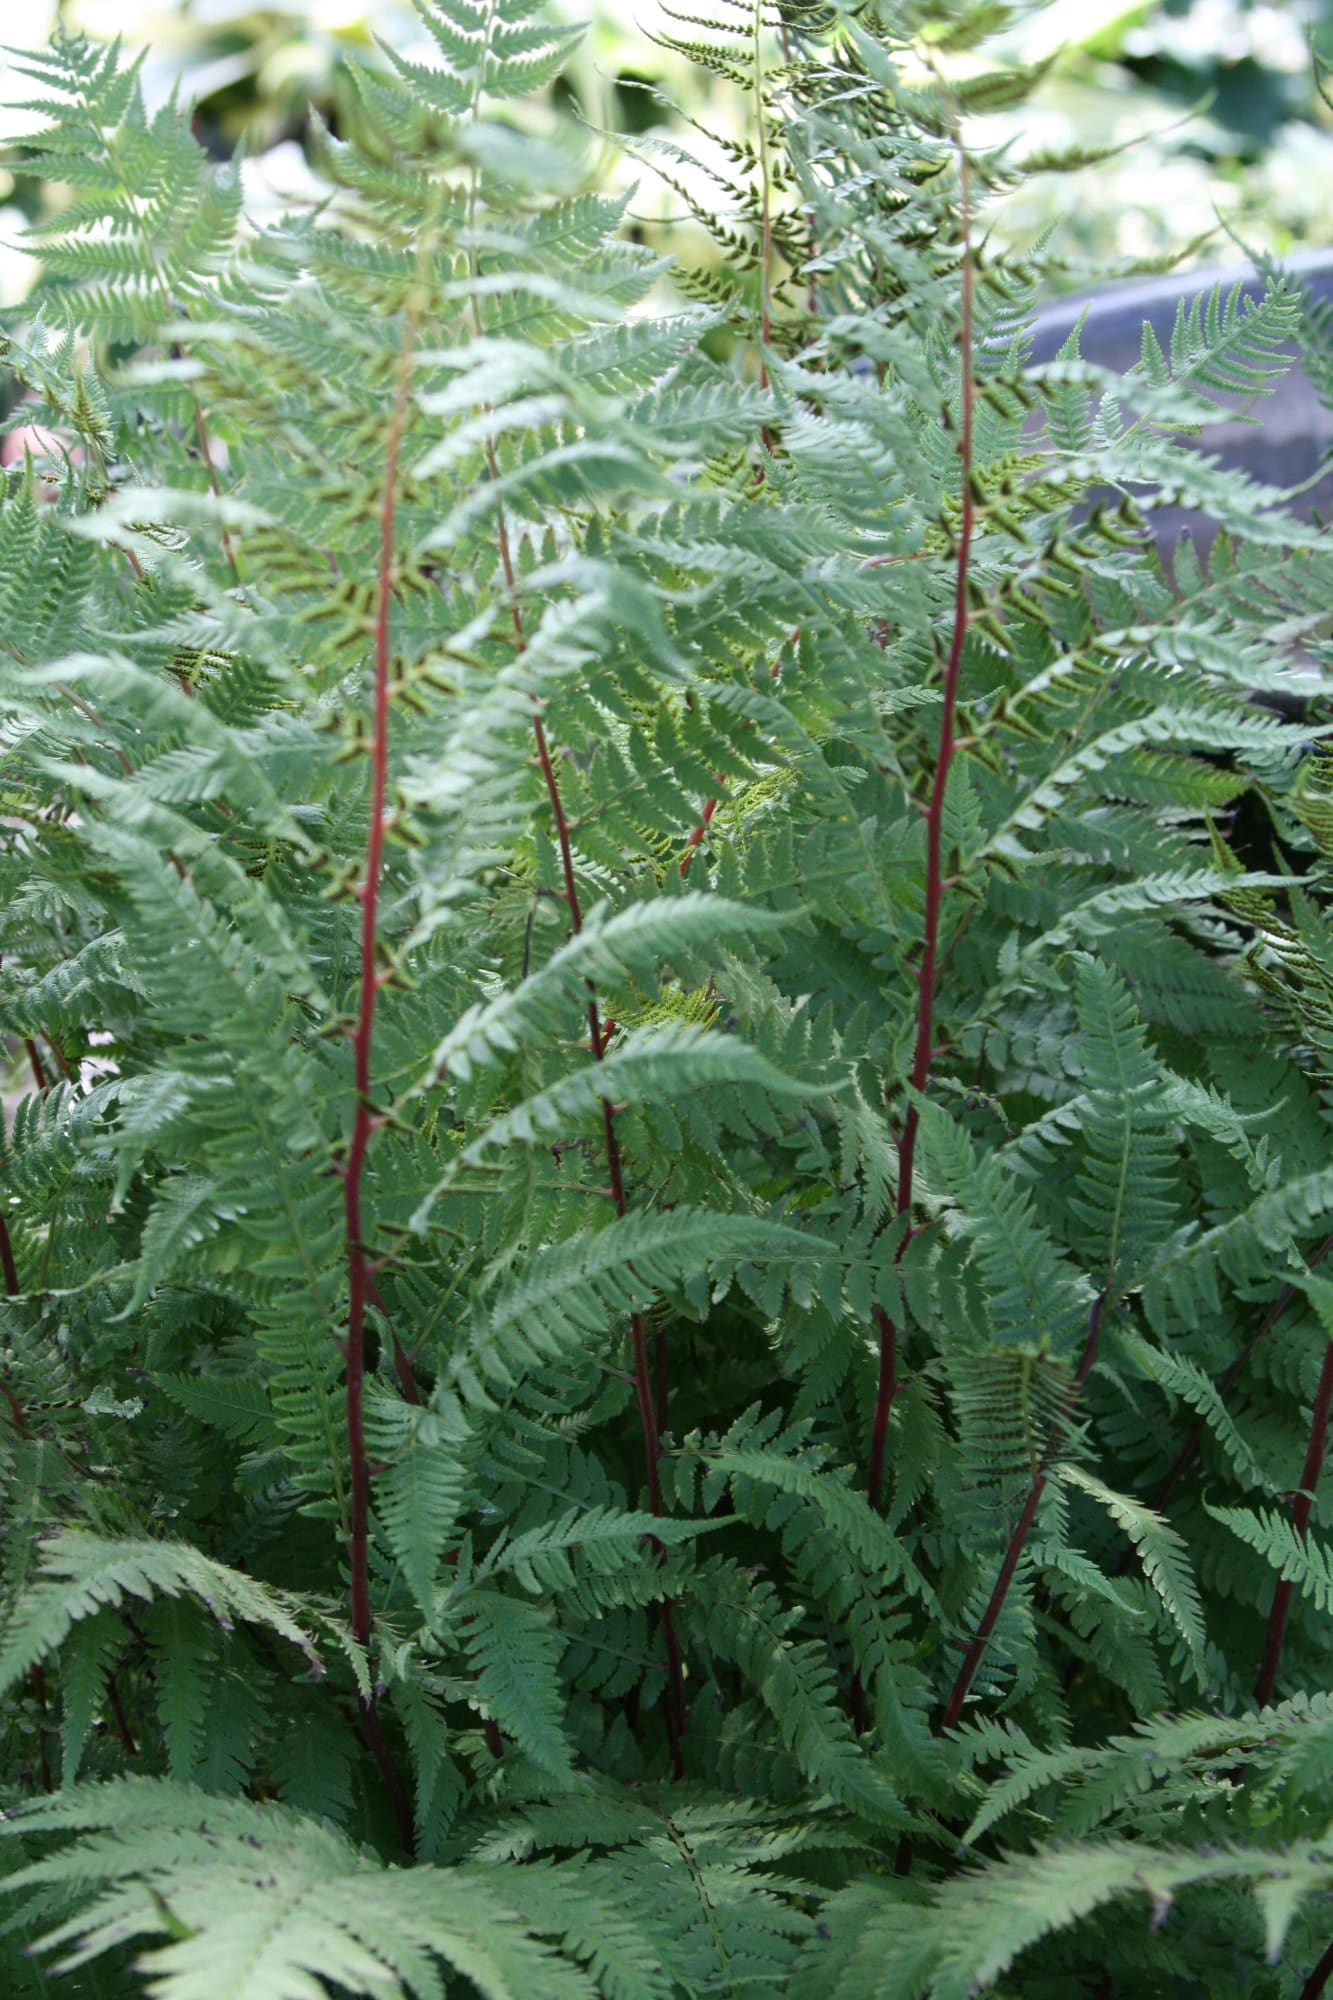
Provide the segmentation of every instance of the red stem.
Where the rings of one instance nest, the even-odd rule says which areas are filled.
[[[1012,1535],[990,1599],[965,1654],[948,1700],[939,1720],[938,1733],[947,1735],[956,1727],[976,1673],[1004,1604],[1046,1485],[1046,1475],[1043,1470],[1034,1480]]]
[[[669,1394],[668,1347],[665,1328],[659,1325],[655,1338],[654,1350],[655,1370],[655,1405],[659,1432],[668,1427],[669,1407]]]
[[[404,1399],[410,1404],[420,1406],[423,1400],[412,1367],[412,1358],[403,1347],[378,1289],[374,1271],[368,1271],[367,1294],[369,1299],[382,1314],[390,1332],[395,1370]]]
[[[754,77],[757,117],[756,121],[758,162],[761,181],[761,251],[759,277],[760,287],[760,361],[759,384],[762,391],[768,388],[767,354],[771,339],[773,234],[771,209],[772,193],[764,106],[762,52],[760,42],[762,11],[756,0],[754,15]],[[775,449],[775,440],[767,425],[761,428],[762,443],[769,454]],[[766,475],[762,461],[757,471],[757,482],[762,485]]]
[[[879,1371],[868,1464],[867,1488],[870,1505],[877,1511],[881,1503],[887,1451],[888,1426],[899,1383],[896,1364],[897,1332],[895,1323],[884,1307],[876,1303],[872,1310],[880,1340]]]
[[[961,469],[961,516],[956,556],[952,636],[945,668],[939,744],[926,819],[926,875],[922,958],[918,973],[917,1025],[911,1077],[914,1100],[909,1104],[899,1149],[899,1169],[895,1217],[909,1218],[913,1200],[915,1155],[920,1119],[918,1099],[929,1083],[943,890],[943,819],[948,779],[955,750],[955,717],[963,651],[969,619],[968,602],[969,563],[975,515],[972,491],[973,425],[972,339],[973,335],[973,277],[970,244],[970,198],[968,161],[960,151],[960,214],[962,249],[960,354],[961,374],[961,419],[959,453]],[[894,1321],[878,1306],[874,1313],[880,1336],[879,1374],[868,1466],[868,1498],[877,1509],[882,1499],[889,1417],[897,1391],[897,1339]],[[904,1231],[897,1255],[901,1257],[907,1238]]]
[[[29,1680],[38,1709],[38,1758],[40,1783],[44,1792],[50,1794],[57,1790],[52,1772],[48,1746],[49,1724],[49,1703],[45,1673],[42,1665],[34,1665],[29,1671]]]
[[[659,1518],[665,1513],[660,1476],[661,1445],[646,1327],[641,1313],[631,1312],[629,1321],[634,1381],[644,1447],[650,1511]],[[554,824],[571,929],[577,936],[583,925],[569,826],[541,715],[534,704],[533,727],[538,760]],[[667,1660],[669,1700],[667,1715],[674,1777],[684,1776],[681,1746],[685,1720],[683,1674],[670,1600],[663,1598],[656,1604]],[[613,1103],[604,1096],[601,1101],[607,1180],[617,1218],[623,1221],[628,1209]],[[499,551],[511,602],[511,613],[519,652],[526,650],[525,632],[504,511],[497,507]],[[607,1040],[593,983],[587,981],[587,1015],[590,1049],[596,1062],[603,1062]],[[665,1357],[659,1344],[658,1387],[664,1406],[667,1383]],[[493,441],[486,448],[491,479],[498,485],[499,475]]]
[[[345,1406],[350,1468],[350,1514],[348,1554],[352,1630],[359,1643],[368,1648],[372,1632],[369,1562],[369,1469],[364,1424],[367,1302],[377,1294],[367,1254],[362,1204],[365,1161],[376,1122],[371,1101],[373,1034],[379,978],[376,967],[377,930],[388,790],[393,564],[398,461],[407,416],[411,342],[410,330],[399,359],[393,409],[386,443],[384,493],[380,511],[371,752],[372,787],[364,879],[359,894],[362,907],[360,990],[357,1020],[353,1037],[355,1107],[351,1140],[343,1169],[345,1242],[348,1276]],[[414,1825],[408,1797],[381,1728],[373,1697],[358,1699],[363,1732],[385,1782],[405,1846],[411,1852]]]
[[[702,810],[700,820],[690,834],[685,851],[682,856],[679,865],[679,872],[682,877],[686,875],[696,852],[706,833],[719,802],[715,795],[706,800]]]
[[[6,1218],[0,1213],[0,1269],[6,1294],[11,1297],[19,1295],[20,1288],[10,1235]],[[44,1092],[48,1089],[50,1080],[47,1076],[34,1040],[24,1037],[24,1046],[27,1053],[37,1089]],[[70,1072],[67,1064],[57,1045],[47,1037],[53,1055],[62,1075],[68,1079]]]
[[[687,874],[695,853],[703,839],[720,802],[719,796],[711,796],[704,802],[699,821],[691,832],[679,864],[679,872],[683,878]],[[781,678],[781,648],[769,667],[770,678],[776,681]],[[792,629],[788,642],[793,646],[798,645],[800,637],[800,626]],[[715,775],[720,785],[726,782],[726,775],[718,771]]]
[[[392,1336],[393,1354],[395,1369],[404,1399],[410,1404],[421,1406],[422,1399],[411,1364],[411,1359],[403,1348],[395,1332]]]
[[[11,1240],[6,1219],[0,1214],[0,1273],[2,1273],[6,1295],[12,1297],[18,1296],[21,1289],[18,1278]]]
[[[9,1408],[11,1424],[16,1434],[21,1438],[28,1438],[30,1434],[25,1413],[18,1397],[7,1379],[0,1377],[0,1392]]]
[[[49,1703],[44,1668],[40,1664],[32,1666],[28,1677],[39,1713],[38,1734],[39,1777],[44,1792],[51,1793],[56,1789],[52,1775],[48,1744]],[[7,1222],[0,1214],[0,1266],[6,1295],[12,1298],[19,1294],[20,1289]],[[0,1375],[0,1393],[8,1407],[11,1424],[18,1438],[27,1439],[31,1433],[21,1401],[8,1380]],[[25,1045],[30,1057],[39,1089],[47,1088],[34,1043],[26,1040]]]
[[[359,1719],[364,1736],[378,1767],[393,1810],[399,1836],[403,1848],[410,1855],[415,1849],[415,1822],[409,1795],[383,1732],[374,1697],[358,1696]]]
[[[20,1288],[10,1235],[5,1217],[0,1213],[0,1269],[6,1294],[11,1297],[19,1295]],[[50,1080],[47,1076],[35,1040],[24,1037],[24,1046],[38,1091],[44,1092],[48,1089]],[[71,1072],[57,1045],[48,1035],[47,1039],[54,1058],[63,1076],[67,1079]],[[9,1401],[14,1402],[7,1386],[4,1391]]]
[[[20,1288],[6,1219],[0,1213],[0,1271],[3,1275],[5,1295],[11,1298],[19,1296]],[[0,1391],[9,1407],[11,1423],[18,1436],[25,1438],[30,1435],[25,1413],[19,1398],[6,1378],[0,1375]]]
[[[11,1298],[19,1296],[21,1290],[8,1227],[4,1214],[0,1211],[0,1268],[6,1296]],[[14,1426],[20,1436],[27,1436],[27,1425],[21,1405],[7,1382],[0,1379],[0,1386],[10,1407]],[[0,1125],[0,1137],[4,1128]]]
[[[1319,2000],[1329,1979],[1333,1974],[1333,1944],[1329,1945],[1301,1989],[1300,2000]]]
[[[973,1681],[1007,1597],[1047,1483],[1049,1466],[1064,1434],[1064,1421],[1057,1418],[1050,1427],[1044,1452],[1021,1513],[1013,1531],[993,1591],[960,1666],[953,1687],[939,1719],[937,1733],[947,1735],[957,1726]],[[1108,1293],[1104,1289],[1093,1302],[1084,1346],[1073,1384],[1075,1394],[1083,1387],[1096,1359],[1101,1319]]]
[[[71,1081],[71,1068],[59,1045],[52,1036],[49,1030],[45,1030],[44,1036],[53,1059],[64,1081]]]
[[[114,1730],[123,1752],[128,1758],[137,1756],[137,1748],[130,1729],[114,1671],[108,1670],[105,1679],[105,1684]]]
[[[1333,1409],[1333,1340],[1328,1341],[1315,1397],[1300,1489],[1292,1504],[1292,1523],[1298,1537],[1304,1541],[1325,1456],[1330,1415]],[[1270,1615],[1266,1645],[1254,1697],[1261,1708],[1269,1704],[1275,1691],[1294,1587],[1291,1581],[1278,1580]]]
[[[377,606],[374,641],[374,697],[371,747],[372,789],[364,880],[359,893],[362,909],[361,964],[358,1016],[353,1041],[356,1100],[352,1135],[343,1171],[345,1234],[349,1295],[346,1353],[346,1423],[350,1455],[351,1521],[348,1547],[352,1627],[359,1644],[368,1645],[372,1627],[368,1564],[369,1470],[364,1433],[365,1311],[373,1283],[368,1268],[362,1210],[362,1187],[366,1156],[375,1121],[370,1096],[374,1018],[379,981],[375,965],[380,875],[382,869],[388,782],[388,743],[390,692],[390,628],[397,465],[406,411],[406,368],[401,373],[387,444],[385,490],[381,509]]]

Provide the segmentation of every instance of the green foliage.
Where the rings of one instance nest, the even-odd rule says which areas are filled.
[[[9,468],[0,491],[0,1028],[21,1056],[0,1151],[0,1732],[3,1991],[174,2000],[704,2000],[704,1996],[1168,1995],[1181,2000],[1296,2000],[1328,1944],[1330,1520],[1318,1473],[1327,1414],[1333,968],[1323,924],[1333,852],[1323,709],[1286,721],[1251,698],[1284,688],[1296,644],[1318,666],[1333,570],[1323,534],[1179,441],[1218,397],[1270,387],[1302,308],[1276,272],[1262,304],[1204,298],[1121,384],[1066,354],[1038,371],[1024,357],[1046,251],[1005,261],[990,236],[1013,166],[961,145],[959,118],[1020,88],[1012,73],[941,82],[922,49],[982,50],[999,10],[729,5],[675,37],[745,108],[753,137],[714,156],[716,205],[667,157],[721,244],[722,267],[667,271],[540,104],[573,44],[530,0],[418,0],[429,51],[346,72],[337,120],[317,133],[318,208],[243,224],[239,170],[210,166],[177,107],[147,114],[135,69],[69,35],[35,58],[26,168],[76,190],[34,242],[43,276],[3,349],[33,422],[65,447]],[[1186,495],[1225,531],[1162,568],[1145,522]],[[1252,1698],[1268,1620],[1271,1703]]]

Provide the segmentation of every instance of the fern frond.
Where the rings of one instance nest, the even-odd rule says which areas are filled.
[[[1333,1550],[1302,1536],[1287,1517],[1274,1510],[1255,1510],[1240,1508],[1219,1508],[1204,1502],[1210,1516],[1222,1524],[1263,1558],[1265,1563],[1277,1571],[1282,1580],[1294,1584],[1322,1613],[1333,1607]]]
[[[591,2000],[597,1990],[575,1962],[547,1943],[490,1884],[496,1879],[473,1870],[389,1869],[357,1851],[329,1827],[280,1807],[214,1797],[152,1779],[124,1779],[52,1800],[22,1821],[24,1832],[43,1827],[82,1834],[51,1860],[32,1863],[4,1877],[6,1892],[100,1890],[85,1915],[49,1928],[42,1942],[66,1972],[91,1963],[122,1937],[148,1940],[141,1962],[161,2000],[185,2000],[208,1991],[217,2000],[308,2000],[335,1987],[375,2000],[442,2000],[446,1967],[488,2000],[518,2000],[537,1991],[559,2000]],[[132,1828],[140,1838],[129,1845],[122,1836]]]
[[[325,1671],[316,1646],[321,1633],[333,1639],[365,1684],[367,1671],[349,1634],[327,1612],[259,1582],[212,1559],[188,1543],[104,1538],[80,1529],[64,1529],[43,1545],[38,1577],[8,1611],[0,1651],[0,1685],[6,1687],[60,1647],[71,1630],[85,1619],[134,1599],[193,1597],[226,1631],[234,1618],[265,1626],[298,1648],[316,1671]]]
[[[1106,1509],[1130,1539],[1142,1563],[1145,1576],[1156,1593],[1167,1616],[1185,1646],[1196,1678],[1203,1679],[1205,1642],[1199,1590],[1190,1570],[1186,1548],[1178,1534],[1153,1510],[1109,1488],[1082,1467],[1066,1463],[1057,1469],[1061,1482],[1088,1494]]]

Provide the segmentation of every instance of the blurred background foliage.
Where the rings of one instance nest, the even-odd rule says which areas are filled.
[[[1231,261],[1239,254],[1227,235],[1274,253],[1333,243],[1333,111],[1319,88],[1320,58],[1333,61],[1333,0],[1085,0],[1055,0],[1052,6],[1016,9],[998,47],[1014,64],[1051,63],[1022,109],[974,123],[973,138],[1009,143],[1016,159],[1070,149],[1123,148],[1112,158],[1070,174],[1039,173],[1007,201],[998,227],[1020,245],[1054,224],[1053,247],[1071,258],[1070,284],[1079,283],[1079,266],[1184,253],[1191,262]],[[144,49],[150,102],[177,87],[198,104],[198,134],[219,152],[245,140],[252,204],[280,203],[308,191],[304,146],[312,106],[330,115],[337,67],[349,52],[373,61],[377,36],[404,51],[422,39],[406,0],[45,0],[10,0],[2,39],[30,47],[44,39],[55,20]],[[728,92],[666,45],[672,26],[664,0],[552,0],[571,19],[591,18],[591,29],[569,81],[567,108],[582,118],[602,176],[610,184],[638,181],[632,212],[650,237],[683,211],[680,196],[596,136],[610,130],[638,134],[650,148],[655,134],[693,119],[724,138],[747,113]],[[0,165],[0,245],[10,243],[38,195]],[[0,145],[27,121],[11,109],[23,84],[0,65]],[[0,299],[15,299],[28,281],[27,261],[0,247]],[[695,19],[708,16],[708,0],[678,0]],[[710,188],[702,181],[694,191],[707,206]]]

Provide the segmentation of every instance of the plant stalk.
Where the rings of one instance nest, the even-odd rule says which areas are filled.
[[[4,1213],[0,1210],[0,1269],[5,1295],[10,1298],[19,1297],[21,1290],[8,1224]],[[26,1423],[21,1406],[6,1381],[3,1386],[6,1398],[10,1404],[15,1426],[21,1436],[27,1434]],[[5,1129],[0,1126],[0,1137]]]
[[[945,668],[938,750],[926,818],[926,880],[921,963],[917,974],[918,996],[916,1032],[911,1077],[913,1100],[908,1107],[900,1145],[895,1217],[910,1220],[914,1191],[914,1162],[920,1121],[919,1100],[928,1085],[931,1066],[942,905],[944,891],[943,822],[948,780],[956,746],[955,720],[962,659],[969,620],[968,595],[970,558],[975,516],[972,482],[973,450],[973,272],[971,250],[970,178],[967,157],[959,148],[961,246],[960,419],[961,514],[956,555],[952,632]],[[877,1304],[874,1315],[880,1338],[879,1369],[868,1465],[867,1490],[871,1506],[878,1509],[882,1501],[889,1422],[898,1387],[896,1326],[888,1312]],[[901,1258],[908,1237],[904,1230],[897,1254]]]
[[[370,1471],[364,1425],[367,1303],[376,1293],[367,1251],[362,1199],[365,1162],[376,1122],[371,1100],[374,1021],[380,978],[376,965],[380,887],[388,796],[393,566],[399,454],[406,425],[414,325],[409,323],[398,364],[385,456],[384,493],[380,511],[376,615],[374,629],[370,807],[364,879],[359,892],[362,912],[359,1002],[353,1039],[355,1106],[351,1140],[343,1168],[344,1226],[348,1280],[348,1311],[345,1356],[345,1416],[350,1466],[350,1522],[347,1546],[352,1630],[358,1642],[368,1649],[373,1630],[369,1565],[369,1511]],[[373,1696],[358,1698],[363,1732],[387,1786],[405,1848],[413,1849],[413,1820],[407,1794],[381,1730]]]
[[[1314,1968],[1301,1989],[1300,2000],[1319,2000],[1333,1972],[1333,1944],[1330,1944]]]
[[[38,1736],[39,1758],[39,1774],[43,1790],[49,1794],[56,1789],[52,1778],[48,1746],[48,1699],[44,1670],[39,1663],[30,1669],[28,1679],[39,1714]],[[9,1381],[0,1375],[0,1393],[8,1407],[11,1426],[18,1438],[27,1439],[31,1434],[23,1406]],[[0,1215],[0,1268],[3,1272],[5,1294],[10,1297],[18,1296],[19,1288],[7,1226]]]
[[[1322,1471],[1333,1402],[1333,1340],[1327,1342],[1315,1398],[1300,1487],[1292,1505],[1292,1524],[1298,1538],[1306,1539],[1315,1494]],[[1266,1707],[1274,1696],[1294,1588],[1293,1582],[1279,1578],[1270,1613],[1266,1645],[1254,1696],[1260,1707]]]
[[[139,1754],[131,1731],[114,1670],[107,1668],[104,1683],[114,1731],[125,1757],[133,1758]]]
[[[768,383],[766,360],[771,337],[773,233],[772,228],[772,178],[769,157],[763,91],[764,79],[762,45],[762,0],[755,0],[753,15],[753,70],[757,117],[756,124],[758,157],[761,184],[760,331],[762,348],[760,386],[766,388]]]
[[[349,1546],[352,1627],[359,1644],[368,1645],[372,1627],[368,1562],[369,1467],[364,1438],[365,1315],[372,1285],[367,1256],[362,1207],[363,1168],[376,1122],[371,1102],[373,1034],[379,980],[376,969],[377,928],[387,802],[391,651],[390,642],[393,548],[398,458],[406,415],[407,369],[401,368],[386,450],[385,492],[381,509],[377,606],[375,626],[373,717],[370,749],[372,788],[364,880],[358,895],[362,906],[360,992],[353,1046],[356,1102],[351,1140],[343,1170],[345,1235],[349,1290],[346,1366],[346,1420],[351,1463],[351,1528]]]
[[[2,1274],[5,1292],[8,1297],[17,1297],[21,1290],[11,1239],[6,1219],[0,1214],[0,1274]]]

